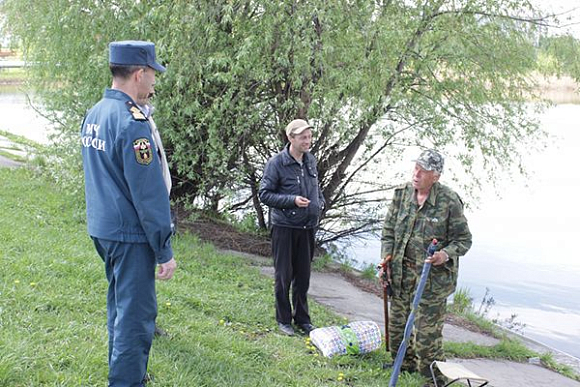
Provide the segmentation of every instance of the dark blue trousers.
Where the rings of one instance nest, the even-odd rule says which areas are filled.
[[[311,263],[314,254],[315,242],[313,229],[300,229],[272,226],[272,249],[274,258],[275,280],[276,319],[279,323],[290,324],[293,318],[296,324],[311,323],[307,299],[311,270]],[[292,289],[292,305],[290,301],[290,289]]]
[[[142,243],[126,243],[93,238],[97,251],[105,263],[106,276],[109,284],[107,299],[107,320],[109,339],[109,387],[141,387],[146,374],[149,354],[152,343],[157,312],[157,305],[155,289],[155,271],[156,263],[154,254],[148,244]]]

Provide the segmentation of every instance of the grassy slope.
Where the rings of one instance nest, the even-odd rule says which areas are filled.
[[[50,184],[26,169],[0,169],[0,263],[4,267],[0,272],[0,386],[106,386],[107,363],[107,345],[105,295],[107,286],[102,265],[86,233],[81,199],[59,192]],[[388,385],[389,372],[381,370],[382,364],[391,359],[381,350],[369,355],[328,359],[322,357],[301,337],[284,337],[276,333],[273,303],[273,281],[261,275],[258,268],[245,259],[224,254],[188,235],[181,235],[173,241],[179,267],[174,280],[158,283],[159,322],[171,335],[155,340],[148,368],[156,378],[149,386],[370,386]],[[504,339],[499,345],[489,348],[469,344],[445,343],[447,355],[466,358],[475,357],[505,358],[521,361],[536,355],[516,341]],[[320,326],[339,325],[345,321],[312,301],[311,312]],[[399,387],[422,386],[418,376],[405,374],[399,378]],[[551,367],[573,378],[579,378],[569,368],[556,365],[547,355],[542,358]]]
[[[0,255],[3,268],[0,272],[0,386],[106,386],[107,352],[105,301],[106,283],[101,262],[88,238],[78,200],[61,193],[41,178],[24,169],[0,169]],[[325,359],[306,344],[303,337],[283,337],[275,332],[272,280],[263,276],[244,259],[220,254],[211,246],[199,243],[193,236],[181,235],[174,243],[179,266],[175,279],[158,284],[159,322],[171,335],[154,341],[149,368],[155,379],[151,386],[365,386],[385,386],[390,375],[380,367],[388,359],[383,350],[367,356]],[[322,326],[341,324],[343,320],[313,302],[311,309],[317,323]],[[404,374],[400,379],[400,386],[421,386],[421,379]]]

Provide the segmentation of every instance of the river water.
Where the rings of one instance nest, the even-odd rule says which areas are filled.
[[[18,86],[6,85],[0,86],[0,117],[2,117],[0,121],[0,129],[18,135],[23,136],[34,141],[44,144],[48,143],[48,132],[49,122],[38,114],[36,110],[29,106],[26,94],[20,90]]]
[[[580,117],[580,104],[559,104],[547,110],[542,118],[542,124],[554,138],[545,151],[530,155],[526,163],[532,175],[529,179],[502,183],[501,198],[491,192],[482,194],[481,202],[466,211],[474,241],[472,249],[460,261],[459,287],[468,289],[477,307],[488,288],[495,301],[487,317],[505,319],[516,313],[515,321],[525,324],[523,334],[559,350],[580,358],[580,258],[576,255],[580,247],[580,211],[576,195],[580,190],[580,129],[577,124]],[[24,136],[38,142],[47,143],[46,121],[27,105],[25,95],[12,89],[2,92],[0,88],[0,129]],[[348,254],[361,265],[376,264],[380,259],[380,243],[377,239],[353,245]],[[409,161],[408,168],[410,177],[412,165]],[[445,184],[445,173],[440,181]]]

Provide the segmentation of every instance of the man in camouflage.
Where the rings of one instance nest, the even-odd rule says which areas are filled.
[[[443,169],[444,158],[435,150],[425,150],[416,161],[412,181],[396,189],[386,218],[382,234],[382,257],[387,263],[387,277],[393,292],[391,300],[391,317],[389,322],[390,348],[393,359],[402,340],[407,319],[412,308],[413,297],[425,262],[431,262],[432,266],[416,316],[414,330],[402,366],[402,371],[419,372],[425,376],[430,377],[429,365],[433,360],[445,361],[442,346],[442,334],[447,298],[455,290],[457,279],[459,260],[471,247],[472,237],[463,210],[463,203],[454,191],[438,182]],[[426,249],[434,238],[438,240],[438,251],[430,258],[426,260]]]

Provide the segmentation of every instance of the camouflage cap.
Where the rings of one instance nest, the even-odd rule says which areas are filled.
[[[440,174],[443,172],[444,160],[443,156],[435,150],[429,149],[423,151],[417,159],[411,160],[418,164],[424,169],[428,171],[435,171]]]

